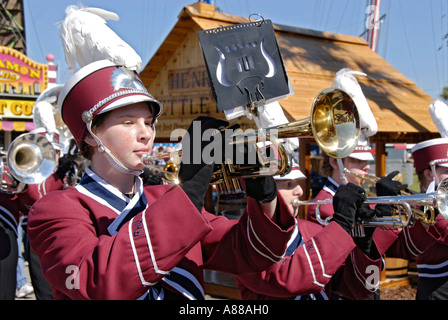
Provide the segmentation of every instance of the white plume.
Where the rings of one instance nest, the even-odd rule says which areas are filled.
[[[444,101],[439,100],[435,100],[430,104],[429,109],[430,114],[432,119],[438,130],[442,138],[447,138],[448,136],[448,105],[443,102]]]
[[[53,105],[49,101],[43,100],[36,103],[33,108],[33,121],[36,128],[40,128],[41,127],[45,128],[47,133],[52,134],[56,132],[56,126],[53,110]]]
[[[361,134],[360,141],[367,140],[367,138],[377,133],[378,128],[376,120],[371,110],[359,84],[354,74],[358,75],[367,76],[366,74],[361,72],[352,70],[348,68],[343,68],[337,72],[334,81],[334,87],[345,91],[352,98],[358,110],[360,118]]]
[[[80,7],[72,5],[66,8],[66,17],[60,26],[60,35],[62,39],[65,56],[66,61],[70,69],[76,70],[76,63],[81,67],[93,62],[100,60],[107,59],[118,65],[122,65],[131,70],[137,70],[141,68],[142,62],[141,57],[125,42],[113,31],[107,25],[106,20],[110,20],[119,21],[119,16],[112,12],[97,8]]]

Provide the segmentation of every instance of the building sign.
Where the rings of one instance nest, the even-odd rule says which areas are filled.
[[[48,86],[48,65],[35,62],[23,54],[16,50],[6,47],[0,46],[0,116],[4,119],[32,119],[32,110],[36,99],[39,95]]]
[[[168,70],[168,95],[155,97],[163,104],[163,114],[159,117],[157,125],[157,137],[165,139],[174,138],[172,141],[179,141],[181,137],[171,136],[176,134],[176,129],[188,129],[192,121],[199,116],[204,115],[222,119],[225,119],[224,113],[218,109],[209,85],[207,71],[205,67],[200,67],[196,68],[189,68],[173,70]],[[242,129],[250,128],[253,123],[245,118],[239,118],[234,121],[230,121],[232,124],[236,122],[240,124]]]
[[[198,68],[189,68],[185,69],[173,70],[168,71],[168,89],[169,93],[185,92],[198,91],[210,91],[210,88],[208,80],[207,70],[203,67]]]

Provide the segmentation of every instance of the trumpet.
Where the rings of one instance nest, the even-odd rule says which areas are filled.
[[[0,152],[0,189],[5,192],[8,193],[16,194],[21,192],[25,188],[26,184],[17,180],[11,174],[6,168],[7,167],[6,163],[7,155],[2,149]]]
[[[146,166],[151,170],[162,173],[163,175],[163,179],[169,184],[179,184],[178,174],[179,168],[179,163],[174,162],[173,160],[169,160],[165,165],[166,166],[158,166],[150,164]]]
[[[448,193],[448,178],[446,178],[438,186],[437,191],[430,193],[396,196],[390,196],[368,197],[364,203],[369,204],[379,204],[396,205],[401,206],[406,214],[402,215],[400,209],[398,215],[386,217],[375,217],[373,218],[355,222],[352,235],[355,236],[363,236],[363,227],[378,227],[384,229],[396,229],[408,226],[415,216],[411,206],[412,205],[431,206],[429,207],[437,208],[444,219],[448,221],[448,205],[447,201]],[[332,204],[334,199],[330,198],[331,199],[303,201],[297,200],[294,202],[294,206],[305,205],[310,205],[317,204],[316,213],[317,220],[323,225],[327,225],[332,217],[329,217],[324,220],[320,217],[320,207],[325,204]]]
[[[420,220],[425,223],[431,225],[435,224],[436,220],[435,219],[435,212],[434,207],[428,205],[428,213],[418,209],[416,207],[412,207],[413,215],[414,219]],[[354,173],[346,168],[345,167],[343,172],[354,176],[373,185],[377,183],[381,178],[370,174],[364,175],[365,176]],[[406,188],[400,192],[401,196],[414,195],[417,193]]]
[[[11,144],[8,149],[6,163],[12,176],[19,181],[26,184],[36,184],[41,182],[48,178],[55,170],[58,164],[57,157],[58,152],[53,146],[53,144],[44,136],[38,133],[26,133],[17,137]],[[4,174],[5,168],[3,167],[2,174]]]
[[[344,158],[353,152],[357,144],[360,133],[360,121],[357,107],[349,95],[342,90],[335,88],[327,88],[318,93],[313,102],[310,117],[281,125],[242,133],[234,134],[228,144],[235,145],[253,144],[258,160],[256,164],[233,164],[231,159],[225,159],[222,164],[217,164],[211,183],[216,185],[219,193],[229,193],[241,191],[238,179],[247,178],[263,175],[286,175],[291,171],[290,159],[287,154],[280,139],[290,138],[313,137],[321,149],[330,156],[336,158]],[[146,154],[140,159],[145,165],[149,165],[154,161],[160,159],[168,159],[173,156],[181,156],[178,151],[153,156]],[[278,158],[272,159],[256,145],[268,141],[278,150]]]

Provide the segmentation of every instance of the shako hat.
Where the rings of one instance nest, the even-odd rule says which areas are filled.
[[[275,181],[276,180],[287,180],[304,179],[307,177],[301,172],[299,164],[293,159],[292,162],[292,166],[291,171],[287,174],[283,176],[280,175],[274,176]]]
[[[448,167],[448,138],[438,138],[434,139],[428,140],[418,143],[411,149],[412,156],[414,160],[414,166],[417,173],[424,169],[429,168],[431,161],[438,160],[442,160],[446,159],[446,161],[440,161],[437,165]]]
[[[115,64],[108,60],[100,60],[91,63],[83,67],[73,74],[62,89],[58,99],[58,107],[63,120],[70,130],[74,137],[79,147],[86,132],[91,125],[94,118],[98,115],[126,105],[142,102],[147,102],[152,108],[154,119],[161,115],[163,108],[162,104],[153,97],[146,89],[138,77],[137,73],[126,68]]]
[[[372,150],[370,146],[362,144],[358,144],[357,146],[349,156],[350,158],[359,159],[357,160],[373,161],[374,159],[372,154]]]

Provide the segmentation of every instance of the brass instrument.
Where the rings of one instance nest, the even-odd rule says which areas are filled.
[[[233,135],[229,144],[234,145],[253,144],[258,161],[254,161],[254,164],[233,164],[231,159],[227,159],[224,163],[217,165],[211,184],[216,184],[219,193],[235,192],[240,190],[238,179],[265,175],[286,175],[291,170],[289,158],[280,139],[300,137],[313,137],[321,149],[330,156],[336,158],[344,158],[351,154],[357,145],[360,132],[360,121],[357,108],[350,96],[342,90],[334,88],[323,89],[315,98],[312,107],[310,117],[285,124],[268,128],[250,131]],[[263,142],[270,142],[277,149],[279,157],[275,160],[265,154],[257,145]],[[153,156],[147,155],[142,156],[142,162],[146,165],[150,165],[154,160],[170,158],[174,155],[179,156],[179,152],[170,152]]]
[[[437,208],[444,219],[448,220],[448,205],[447,201],[448,195],[448,178],[445,178],[439,185],[436,192],[410,195],[394,196],[390,196],[368,197],[365,203],[368,204],[379,204],[396,205],[401,206],[404,210],[407,216],[403,216],[400,209],[398,216],[376,217],[354,223],[352,236],[363,236],[363,227],[378,227],[384,229],[393,229],[407,227],[414,217],[415,212],[412,210],[411,205],[415,205],[428,206]],[[319,222],[324,225],[328,224],[331,217],[324,220],[320,217],[320,207],[325,204],[333,204],[333,198],[328,199],[304,201],[297,200],[294,202],[294,206],[305,205],[310,205],[317,204],[316,213],[316,217]]]
[[[42,182],[50,176],[56,169],[58,165],[58,157],[69,152],[70,143],[73,139],[73,137],[57,109],[56,102],[63,85],[56,85],[43,91],[36,100],[33,112],[33,123],[37,129],[19,136],[12,142],[6,152],[0,152],[0,174],[1,182],[0,189],[9,193],[17,193],[21,192],[26,184],[37,184]],[[72,186],[78,181],[81,171],[85,169],[82,158],[78,157],[75,161],[71,170],[64,179],[66,187]],[[50,111],[47,107],[36,111],[36,106],[42,102],[46,102],[51,106]],[[55,149],[55,145],[59,145],[62,149],[62,155],[58,149]]]
[[[26,184],[17,180],[11,174],[6,168],[7,166],[6,162],[7,154],[2,149],[0,152],[0,189],[5,192],[14,194],[19,193],[25,188]]]
[[[170,159],[163,167],[161,166],[152,165],[152,164],[147,165],[148,168],[153,171],[163,173],[163,179],[169,184],[179,184],[178,175],[179,167],[179,163],[176,162]]]
[[[6,162],[12,176],[19,181],[28,184],[36,184],[42,182],[54,172],[58,164],[57,154],[58,154],[53,145],[46,137],[38,133],[26,133],[17,137],[10,145],[7,152],[7,160]]]
[[[435,218],[435,212],[434,207],[430,206],[428,208],[428,215],[425,211],[419,210],[414,206],[410,209],[412,209],[414,218],[423,222],[430,225],[434,225],[436,221]],[[354,176],[373,185],[375,185],[381,178],[370,174],[364,175],[360,175],[353,172],[345,168],[343,172]],[[406,188],[406,189],[401,191],[401,195],[403,196],[416,194],[416,193]]]

